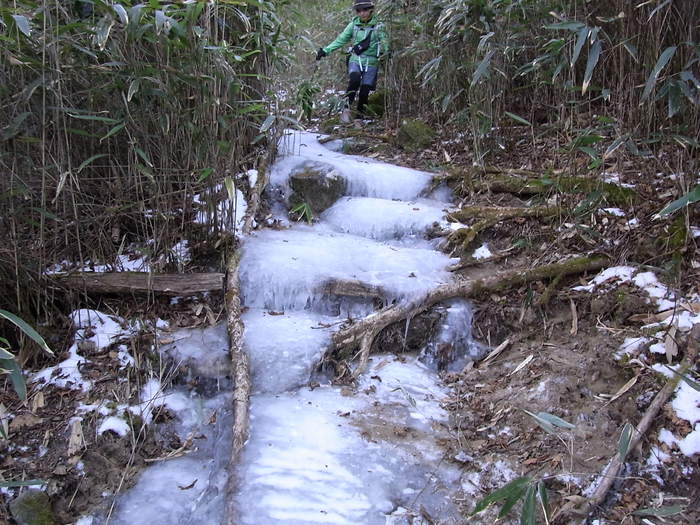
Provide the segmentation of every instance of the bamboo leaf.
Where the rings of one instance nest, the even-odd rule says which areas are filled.
[[[523,495],[527,486],[530,482],[530,478],[525,476],[513,480],[485,497],[477,503],[475,508],[470,515],[471,516],[483,511],[491,505],[497,502],[510,499],[516,496],[516,500]]]
[[[523,507],[520,521],[520,525],[536,525],[536,486],[532,484],[528,486],[524,499]]]
[[[76,173],[79,173],[86,167],[94,161],[100,158],[109,156],[106,154],[97,154],[90,157],[81,163],[77,169]]]
[[[100,142],[114,135],[120,131],[126,126],[125,122],[120,123],[122,124],[118,124],[109,130],[107,134],[100,138]]]
[[[97,45],[100,50],[104,50],[110,34],[112,28],[114,24],[114,19],[110,16],[105,16],[99,22],[95,32],[95,41]]]
[[[700,82],[691,71],[690,71],[685,70],[680,73],[680,78],[686,82],[690,82],[694,85],[696,89],[700,90]]]
[[[606,150],[602,158],[606,159],[610,156],[621,146],[629,139],[629,135],[625,135],[621,136],[614,140],[611,144]]]
[[[26,384],[21,369],[18,364],[14,359],[0,359],[0,368],[4,368],[8,372],[15,391],[21,401],[26,401],[27,395]]]
[[[556,429],[553,424],[541,418],[537,415],[524,409],[523,410],[524,412],[534,419],[537,424],[546,432],[553,435],[556,434]]]
[[[628,42],[624,42],[623,46],[628,53],[632,57],[634,61],[638,63],[639,62],[638,55],[638,50],[636,46]]]
[[[640,102],[645,101],[651,94],[657,82],[660,73],[672,58],[676,52],[677,46],[670,46],[663,51],[656,63],[646,82],[644,90]]]
[[[545,412],[540,412],[536,415],[547,421],[553,425],[560,428],[570,429],[574,429],[575,425],[572,424],[553,414]]]
[[[529,121],[517,115],[507,111],[503,112],[509,117],[517,122],[531,127],[532,125]]]
[[[678,505],[669,506],[656,508],[646,508],[635,511],[632,514],[640,516],[645,516],[664,517],[676,515],[682,513],[685,509],[685,507]]]
[[[590,33],[590,28],[584,26],[579,30],[573,53],[571,58],[570,65],[573,68],[588,37]]]
[[[123,25],[128,25],[129,19],[129,18],[128,14],[126,10],[121,4],[116,3],[112,5],[112,7],[115,12]]]
[[[120,122],[118,119],[96,115],[67,113],[72,118],[83,120],[86,120],[102,122],[110,124],[116,124]]]
[[[621,433],[618,443],[618,454],[620,459],[623,463],[629,451],[629,448],[634,430],[634,427],[630,423],[626,423]]]
[[[130,83],[127,94],[127,102],[131,102],[131,101],[133,97],[138,91],[140,87],[140,83],[141,79],[140,78],[136,78]]]
[[[233,180],[230,176],[226,176],[224,180],[224,184],[227,191],[228,196],[229,200],[234,201],[236,196],[235,187],[235,185]]]
[[[593,72],[599,60],[602,50],[602,43],[600,40],[596,40],[589,52],[582,87],[582,93],[585,94],[590,84],[592,78]]]
[[[275,120],[275,115],[268,115],[260,127],[260,131],[265,134],[271,127]]]
[[[566,21],[568,22],[563,22],[549,25],[544,27],[545,29],[554,30],[562,30],[577,31],[586,26],[583,23],[574,21]]]
[[[472,77],[470,87],[474,87],[485,74],[487,74],[491,59],[496,51],[491,49],[485,56],[479,64],[476,69]]]
[[[21,126],[24,121],[30,116],[31,116],[31,112],[23,112],[16,116],[11,124],[4,129],[0,141],[8,140],[17,136],[20,132]]]
[[[52,356],[53,353],[44,339],[39,333],[22,319],[8,311],[0,309],[0,317],[4,318],[14,324],[23,332],[34,341],[45,351]]]
[[[544,482],[540,479],[537,483],[537,488],[538,496],[545,518],[545,523],[550,523],[549,509],[548,500],[548,496],[547,489]]]
[[[46,481],[41,480],[37,479],[32,480],[16,481],[0,481],[0,487],[10,488],[21,487],[29,486],[42,485],[46,484]]]
[[[659,212],[656,217],[663,217],[671,214],[678,210],[687,206],[690,204],[700,201],[700,184],[698,184],[690,191],[678,199],[670,203]]]
[[[25,16],[21,15],[10,15],[13,19],[18,30],[26,36],[31,38],[31,30],[30,26],[29,21]]]
[[[6,349],[4,348],[0,348],[0,359],[4,360],[8,360],[13,359],[15,358],[14,354],[13,354]]]
[[[148,167],[152,168],[154,167],[148,156],[142,149],[138,147],[134,147],[134,149],[138,156],[146,163]]]

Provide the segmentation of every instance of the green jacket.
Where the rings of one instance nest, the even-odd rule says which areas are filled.
[[[369,48],[359,56],[354,53],[350,53],[350,62],[358,63],[363,70],[369,66],[377,66],[379,61],[379,57],[387,53],[389,49],[387,36],[383,24],[378,21],[375,16],[365,23],[361,22],[359,17],[355,16],[351,21],[332,43],[323,48],[325,52],[329,54],[347,44],[351,47],[359,43],[365,39],[370,30],[372,30]]]

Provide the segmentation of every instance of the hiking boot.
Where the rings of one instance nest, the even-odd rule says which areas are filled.
[[[342,111],[342,112],[340,116],[340,122],[344,124],[349,124],[353,121],[351,109],[347,108]]]

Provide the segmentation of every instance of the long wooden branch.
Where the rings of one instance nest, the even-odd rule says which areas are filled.
[[[407,302],[392,305],[353,324],[347,326],[334,334],[325,355],[329,357],[342,353],[351,352],[360,347],[360,363],[354,374],[356,376],[361,372],[368,358],[373,340],[383,329],[396,322],[411,318],[442,301],[457,297],[472,297],[484,292],[491,292],[542,279],[547,279],[602,269],[610,264],[610,259],[604,256],[592,256],[575,258],[567,261],[533,268],[521,268],[497,273],[487,278],[461,281],[442,285]]]
[[[178,296],[185,296],[201,292],[218,291],[223,290],[224,280],[224,273],[157,274],[142,272],[75,272],[64,274],[56,274],[49,276],[64,286],[95,293],[159,293]]]
[[[243,335],[244,327],[241,317],[241,309],[239,277],[240,250],[237,250],[228,257],[225,299],[227,314],[227,325],[232,371],[232,376],[234,380],[233,405],[234,415],[232,443],[228,469],[228,477],[226,489],[225,525],[234,525],[238,514],[234,496],[237,486],[236,467],[248,433],[248,415],[250,391],[251,387],[250,382],[249,360],[243,344]]]

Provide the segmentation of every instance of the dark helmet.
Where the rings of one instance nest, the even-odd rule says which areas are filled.
[[[375,7],[374,2],[373,0],[353,0],[353,9],[370,8],[370,9]]]

